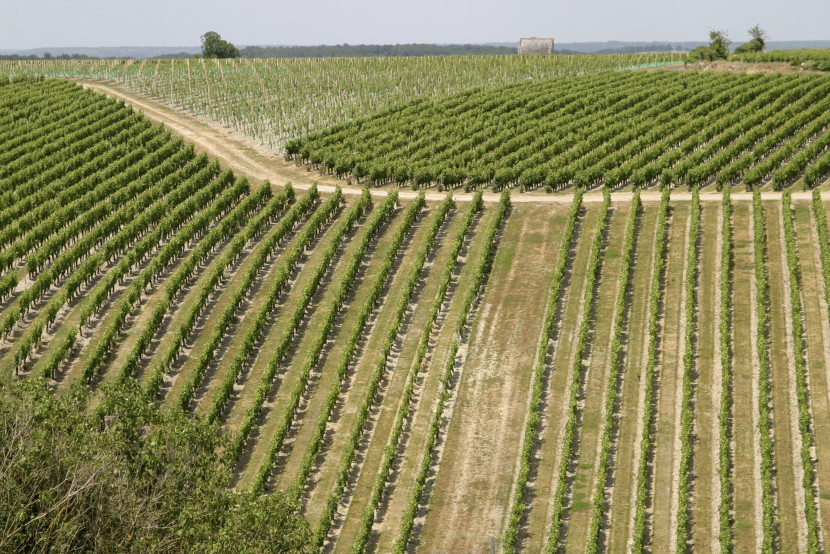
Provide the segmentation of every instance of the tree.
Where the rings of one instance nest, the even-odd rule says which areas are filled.
[[[709,48],[712,50],[716,57],[715,59],[726,59],[728,56],[728,49],[731,42],[728,38],[727,33],[724,31],[714,30],[716,31],[710,31],[709,35],[710,39],[710,44]]]
[[[236,58],[240,57],[240,52],[234,45],[227,41],[223,40],[219,34],[213,31],[209,31],[201,36],[202,46],[202,54],[204,58]]]
[[[220,455],[227,443],[214,426],[180,413],[161,411],[135,383],[109,387],[102,396],[99,413],[87,413],[88,393],[80,388],[66,395],[53,394],[37,379],[8,383],[0,377],[0,552],[144,552],[165,553],[194,552],[311,552],[311,532],[296,503],[282,492],[261,496],[230,490],[231,474]]]
[[[714,61],[718,59],[726,59],[728,56],[730,41],[725,31],[714,30],[709,32],[710,42],[708,47],[701,46],[692,50],[687,58],[689,62],[704,61]]]
[[[765,46],[765,42],[768,37],[765,31],[757,24],[748,30],[751,40],[736,48],[735,53],[739,53],[760,52],[764,50]]]

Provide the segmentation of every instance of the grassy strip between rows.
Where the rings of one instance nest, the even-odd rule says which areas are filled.
[[[450,195],[441,206],[439,216],[434,219],[427,238],[421,245],[407,279],[405,290],[397,305],[394,319],[388,328],[380,356],[367,386],[363,402],[357,412],[341,462],[335,487],[330,493],[314,533],[316,547],[322,547],[350,476],[351,470],[370,411],[379,390],[381,381],[386,369],[387,361],[418,282],[423,265],[452,202]],[[404,223],[397,231],[366,304],[362,311],[347,344],[346,351],[338,367],[338,378],[332,385],[312,443],[304,459],[301,471],[295,483],[294,493],[298,494],[311,471],[315,457],[325,432],[330,413],[338,399],[350,364],[362,334],[362,329],[374,308],[380,301],[385,282],[392,273],[394,262],[412,223],[425,205],[424,196],[422,192],[406,211]]]
[[[729,554],[734,550],[733,533],[733,454],[731,444],[733,437],[733,390],[731,334],[732,320],[732,280],[733,276],[732,213],[730,187],[724,187],[722,205],[722,225],[721,232],[722,242],[720,276],[720,316],[719,327],[721,375],[721,393],[719,419],[719,474],[721,501],[719,508],[719,543],[722,554]]]
[[[642,552],[648,538],[647,509],[649,502],[649,484],[651,473],[649,459],[652,453],[655,431],[655,409],[657,348],[660,330],[659,323],[660,301],[662,294],[662,283],[665,270],[665,258],[667,247],[667,232],[669,189],[664,189],[657,217],[657,231],[654,263],[651,286],[649,295],[647,360],[643,378],[645,390],[642,421],[643,427],[643,436],[640,444],[639,463],[637,470],[637,483],[632,548],[632,552]]]
[[[685,285],[685,318],[682,393],[681,400],[680,433],[681,450],[678,479],[679,483],[678,494],[676,551],[684,553],[688,550],[691,533],[691,503],[694,421],[694,411],[695,345],[694,341],[697,328],[697,310],[698,260],[699,254],[701,210],[698,189],[694,188],[692,195],[691,217],[686,258]]]
[[[623,336],[626,319],[625,315],[628,295],[631,287],[631,280],[634,246],[637,233],[637,222],[640,215],[642,206],[638,189],[635,193],[632,202],[630,217],[624,234],[623,256],[618,284],[616,305],[614,315],[609,374],[606,386],[607,394],[605,400],[601,448],[594,495],[592,502],[592,512],[586,552],[594,553],[600,550],[600,541],[606,510],[606,486],[613,468],[614,437],[619,424],[613,410],[620,400],[620,382],[624,368],[623,358],[624,350],[621,338]]]
[[[778,535],[778,516],[775,504],[775,495],[773,481],[773,442],[771,438],[772,426],[770,409],[771,401],[771,388],[770,384],[771,374],[768,331],[769,327],[769,288],[767,272],[765,267],[766,251],[766,235],[762,203],[759,190],[755,189],[753,196],[754,250],[754,264],[756,283],[756,311],[758,326],[756,344],[759,366],[759,425],[761,458],[760,462],[762,498],[762,527],[763,531],[762,552],[767,553],[776,551]]]
[[[426,480],[430,470],[433,454],[440,430],[443,410],[452,393],[452,377],[459,348],[459,338],[454,338],[451,343],[441,381],[441,392],[436,410],[429,429],[429,434],[419,472],[413,485],[409,503],[401,518],[401,530],[394,547],[394,552],[401,554],[406,551],[414,526],[414,520],[424,492]],[[470,312],[482,288],[488,280],[498,243],[497,235],[510,209],[509,191],[503,190],[496,214],[487,230],[484,239],[485,247],[478,260],[472,285],[467,291],[458,320],[457,331],[458,337],[464,337]]]
[[[577,417],[580,410],[579,405],[580,393],[583,387],[584,363],[583,359],[588,345],[588,335],[591,328],[591,314],[593,310],[596,291],[604,254],[602,249],[605,238],[605,230],[609,220],[609,212],[611,197],[607,187],[603,193],[603,199],[592,244],[587,273],[583,309],[572,366],[573,377],[569,393],[567,416],[563,436],[562,453],[557,471],[557,482],[553,500],[553,512],[551,517],[548,540],[544,551],[550,553],[557,552],[564,537],[562,530],[567,507],[566,493],[569,468],[578,445]]]
[[[530,472],[530,464],[533,453],[538,447],[537,433],[541,419],[540,411],[546,370],[546,360],[550,346],[549,342],[555,326],[557,309],[562,301],[562,284],[565,279],[575,235],[576,222],[582,210],[582,189],[576,189],[573,202],[568,213],[556,265],[549,288],[543,331],[534,369],[534,379],[529,408],[529,414],[526,422],[518,476],[514,492],[510,515],[504,538],[503,547],[507,553],[517,551],[521,522],[527,506],[525,500]]]
[[[790,279],[790,297],[791,311],[790,318],[793,336],[799,429],[802,438],[800,455],[803,472],[803,485],[805,493],[805,517],[807,524],[807,552],[819,552],[821,548],[817,507],[817,499],[815,495],[815,467],[811,451],[814,446],[813,425],[810,409],[810,398],[806,357],[801,288],[801,275],[798,263],[798,256],[791,203],[791,193],[788,189],[783,195],[783,212],[787,263]]]
[[[262,493],[272,472],[274,463],[290,430],[303,396],[306,392],[310,375],[318,362],[331,333],[334,329],[337,317],[351,290],[356,281],[358,273],[372,242],[379,233],[383,225],[393,217],[397,200],[397,194],[394,190],[373,212],[366,224],[366,232],[343,272],[343,278],[331,301],[316,339],[304,362],[299,379],[296,383],[279,422],[280,425],[268,449],[265,460],[258,470],[252,489],[257,494]]]
[[[426,324],[422,332],[414,360],[410,368],[406,388],[397,412],[392,434],[384,450],[384,456],[374,482],[369,502],[363,514],[358,533],[351,551],[357,553],[364,551],[370,538],[377,511],[391,470],[396,460],[401,436],[413,396],[415,383],[428,348],[430,338],[457,264],[458,257],[475,216],[482,208],[482,192],[477,192],[470,203],[460,227],[454,239],[453,247],[449,257],[450,263],[446,266]],[[443,212],[451,207],[449,195],[439,209]],[[438,221],[442,221],[444,217],[439,213]]]
[[[225,454],[226,459],[230,465],[234,465],[238,460],[250,434],[255,425],[271,389],[280,364],[294,341],[296,332],[305,315],[307,309],[341,244],[363,214],[369,209],[371,201],[369,191],[364,189],[363,195],[346,211],[343,223],[340,225],[323,253],[323,258],[315,268],[311,277],[301,293],[301,297],[269,359],[267,367],[256,389],[254,398],[247,410],[239,429],[231,441]],[[313,236],[317,233],[325,218],[317,219],[319,214],[326,210],[320,209],[298,239],[296,252],[297,256],[301,255]],[[335,194],[337,204],[342,200],[340,188]],[[290,254],[288,259],[296,263],[299,259]],[[326,202],[335,202],[331,198]]]
[[[255,236],[262,231],[269,222],[288,205],[294,197],[294,192],[289,183],[281,193],[273,197],[263,209],[240,231],[236,232],[237,226],[242,223],[226,219],[218,226],[213,228],[203,240],[182,263],[166,288],[164,298],[155,308],[127,359],[119,370],[118,380],[122,381],[133,375],[140,361],[160,327],[176,296],[185,284],[193,275],[198,266],[222,239],[233,236],[231,241],[219,262],[210,273],[200,291],[198,303],[201,308],[215,288],[232,262],[237,258],[246,244]],[[290,228],[299,216],[299,212],[304,212],[313,199],[316,191],[312,190],[291,209],[285,215],[280,223],[281,229]],[[262,189],[270,189],[269,185],[265,183]],[[274,233],[284,235],[286,231]],[[176,341],[180,341],[178,334]]]

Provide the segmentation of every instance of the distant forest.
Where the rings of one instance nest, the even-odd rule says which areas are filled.
[[[47,52],[40,56],[33,54],[29,55],[9,54],[4,55],[0,54],[0,60],[10,60],[14,61],[19,60],[29,60],[52,59],[68,60],[73,59],[100,59],[96,57],[82,54],[70,54],[52,55]]]
[[[514,54],[518,51],[515,47],[479,45],[468,44],[464,45],[403,44],[387,45],[355,45],[344,44],[340,45],[296,46],[248,46],[239,49],[242,58],[317,58],[340,57],[406,57],[448,55],[475,55]],[[158,59],[182,58],[193,58],[191,54],[183,52],[157,56]]]

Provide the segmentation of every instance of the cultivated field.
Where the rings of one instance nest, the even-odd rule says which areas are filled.
[[[68,60],[0,61],[0,75],[25,75],[103,80],[116,83],[138,93],[159,99],[168,104],[227,126],[271,148],[279,149],[286,139],[302,137],[308,132],[363,116],[392,105],[423,97],[436,98],[476,87],[491,88],[518,82],[626,68],[679,63],[684,55],[680,53],[651,53],[626,55],[530,56],[444,56],[380,58],[181,60]]]
[[[719,194],[673,196],[669,188],[634,194],[572,186],[557,202],[511,202],[509,190],[484,202],[481,191],[453,197],[387,189],[378,193],[248,183],[123,104],[61,79],[0,83],[0,370],[19,379],[40,379],[59,394],[87,390],[90,410],[96,410],[107,386],[132,381],[164,406],[208,419],[229,438],[223,454],[236,488],[266,495],[280,489],[299,501],[323,551],[356,552],[486,550],[492,543],[505,551],[820,551],[830,539],[830,242],[826,220],[830,200],[814,193]],[[826,127],[816,127],[789,156],[805,160],[801,172],[827,158]],[[772,78],[793,103],[827,87],[826,78]],[[774,126],[754,144],[738,150],[741,132],[700,158],[700,168],[721,151],[750,152],[779,130]],[[705,77],[734,86],[763,88],[767,78]],[[787,183],[807,181],[797,173]]]

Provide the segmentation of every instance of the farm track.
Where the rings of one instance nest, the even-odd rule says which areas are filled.
[[[344,194],[358,195],[362,189],[356,186],[348,186],[346,182],[316,173],[311,174],[303,168],[274,157],[274,152],[257,145],[242,135],[220,125],[170,107],[159,101],[110,82],[77,79],[84,87],[93,89],[120,100],[144,113],[150,121],[163,124],[172,132],[195,144],[198,151],[207,153],[253,182],[269,181],[273,185],[282,185],[290,181],[297,190],[311,187],[311,181],[319,181],[318,189],[322,192],[332,192],[335,186],[341,186]],[[540,193],[514,194],[511,203],[534,203],[571,204],[572,194],[567,192],[563,194],[548,194]],[[641,194],[642,202],[659,203],[661,192],[647,190]],[[612,202],[630,203],[634,192],[612,193]],[[720,192],[707,192],[700,195],[700,202],[713,202],[721,200]],[[672,201],[691,201],[691,192],[679,190],[672,194]],[[583,203],[601,203],[602,195],[594,191],[584,195]],[[445,193],[427,191],[425,198],[429,202],[439,202],[445,197]],[[733,201],[750,201],[753,193],[736,191],[732,195]],[[483,196],[485,202],[497,203],[500,195],[486,190]],[[453,197],[457,201],[464,202],[472,200],[473,194],[456,192]],[[781,192],[772,191],[761,194],[764,200],[780,199]],[[416,192],[401,190],[398,195],[402,199],[409,200],[416,197]],[[793,192],[793,200],[805,200],[810,198],[810,192]],[[385,196],[389,194],[389,189],[372,189],[372,196]],[[830,200],[830,191],[822,191],[822,197]]]
[[[420,538],[424,547],[439,550],[472,548],[485,537],[501,535],[520,446],[521,434],[511,431],[516,423],[524,420],[533,359],[544,314],[544,303],[539,303],[553,270],[552,260],[558,250],[551,212],[537,208],[515,207],[506,222],[493,265],[493,274],[502,278],[490,278],[471,328],[463,372],[456,386],[457,392],[428,512]],[[527,283],[528,287],[513,287],[514,282]],[[475,506],[474,526],[469,515]]]

